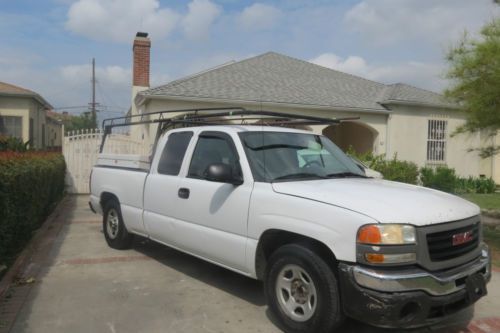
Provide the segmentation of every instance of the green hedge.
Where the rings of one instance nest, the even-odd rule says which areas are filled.
[[[495,182],[490,178],[473,178],[475,177],[462,178],[457,176],[454,169],[443,166],[439,166],[434,168],[426,167],[421,168],[420,171],[421,175],[420,180],[423,186],[432,188],[451,193],[461,194],[468,193],[493,193],[496,188]]]
[[[33,233],[50,213],[58,201],[62,198],[64,191],[65,163],[62,154],[42,152],[19,152],[5,151],[0,153],[0,267],[3,263],[8,265],[31,237]]]
[[[391,160],[384,160],[373,165],[373,169],[381,173],[384,177],[384,179],[394,181],[402,182],[412,184],[417,184],[419,172],[418,167],[415,163],[411,162],[398,160],[395,157]]]
[[[451,193],[459,194],[470,193],[493,193],[496,189],[496,183],[490,178],[480,178],[474,177],[462,178],[457,176],[454,169],[443,166],[418,168],[416,163],[398,160],[396,155],[390,160],[385,160],[384,155],[375,155],[371,153],[358,154],[351,147],[347,152],[348,155],[354,156],[365,163],[368,167],[381,173],[384,177],[384,179],[412,184],[420,184],[423,186]]]
[[[359,154],[355,152],[351,147],[347,152],[348,155],[354,156],[365,163],[368,167],[381,173],[386,180],[402,182],[412,184],[418,184],[419,172],[418,167],[415,163],[406,161],[398,160],[396,155],[390,160],[386,160],[383,155],[375,155],[371,153]]]

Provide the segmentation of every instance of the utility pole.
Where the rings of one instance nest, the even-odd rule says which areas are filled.
[[[92,87],[92,101],[90,106],[91,112],[91,117],[92,125],[95,129],[97,127],[97,123],[96,106],[97,106],[95,92],[96,79],[95,76],[95,58],[92,58],[92,77],[91,81]]]

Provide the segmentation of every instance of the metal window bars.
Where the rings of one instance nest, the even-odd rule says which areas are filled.
[[[428,122],[428,129],[427,152],[427,160],[431,162],[444,162],[446,159],[446,146],[447,124],[447,120],[442,120],[430,119]]]
[[[294,126],[317,125],[323,124],[330,125],[335,125],[345,121],[356,120],[360,117],[335,118],[331,119],[300,114],[293,114],[261,110],[251,110],[239,107],[226,107],[222,108],[209,108],[183,109],[163,111],[104,119],[102,125],[104,132],[99,150],[102,153],[107,135],[112,133],[112,128],[139,125],[158,124],[155,140],[153,144],[153,153],[158,140],[162,133],[167,130],[179,127],[201,126],[214,125],[246,125],[269,126]],[[172,117],[168,116],[176,113],[180,114]],[[247,121],[249,121],[256,121],[253,123]]]

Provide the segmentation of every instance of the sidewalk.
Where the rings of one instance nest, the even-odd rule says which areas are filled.
[[[50,223],[40,245],[20,274],[20,284],[12,286],[0,301],[0,332],[165,332],[279,332],[267,310],[261,283],[152,242],[138,240],[132,250],[119,251],[108,248],[101,233],[101,218],[89,211],[86,196],[73,196],[65,199],[60,215]],[[489,294],[477,304],[473,322],[467,332],[480,333],[500,332],[500,273],[496,272],[489,286]],[[349,320],[339,332],[387,332]],[[463,311],[454,320],[458,322],[473,314],[469,311]],[[417,331],[420,332],[442,332],[439,327]]]

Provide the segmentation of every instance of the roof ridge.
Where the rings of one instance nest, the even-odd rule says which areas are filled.
[[[284,54],[282,54],[275,52],[267,52],[270,53],[274,53],[281,56],[286,57],[290,59],[306,63],[315,66],[323,68],[321,69],[325,69],[347,76],[349,76],[354,78],[359,79],[380,85],[385,86],[385,84],[383,83],[368,79],[363,77],[333,69],[332,68],[316,64],[309,61],[297,58],[292,57]]]

